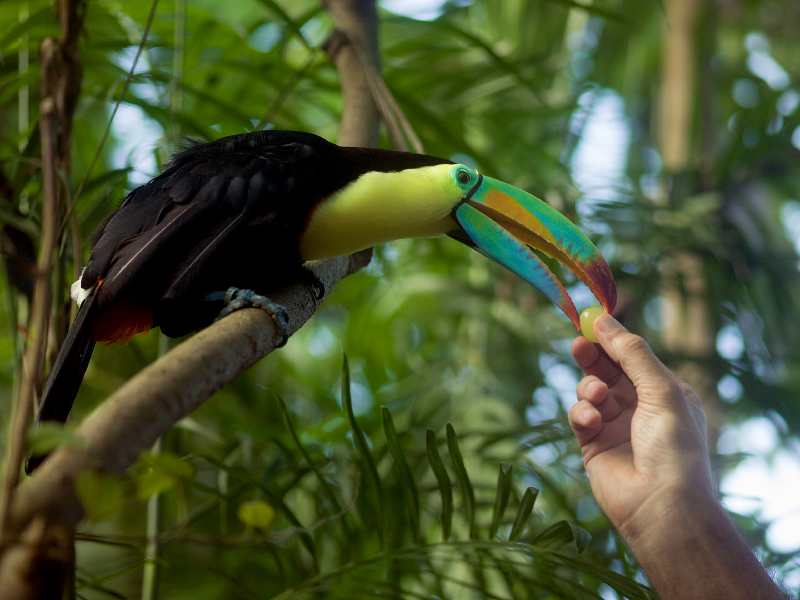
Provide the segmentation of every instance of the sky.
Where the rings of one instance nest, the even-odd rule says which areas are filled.
[[[800,493],[787,493],[787,482],[795,482],[796,489],[800,484],[800,445],[796,441],[789,449],[778,449],[779,435],[774,423],[765,417],[758,417],[737,425],[726,425],[719,440],[718,449],[722,454],[745,453],[750,455],[726,476],[722,482],[723,502],[728,509],[745,514],[752,514],[771,522],[767,535],[770,546],[779,551],[793,551],[800,547]],[[611,90],[598,90],[592,98],[580,98],[587,111],[584,133],[570,166],[575,184],[585,198],[608,198],[625,183],[624,162],[630,135],[626,122],[627,117],[622,99]],[[131,184],[141,184],[155,174],[156,166],[153,151],[163,133],[159,125],[147,117],[138,107],[122,103],[113,126],[113,132],[119,143],[112,158],[115,168],[132,164]],[[771,56],[765,38],[758,34],[751,34],[744,40],[749,56],[748,65],[751,71],[776,90],[786,89],[779,102],[779,111],[793,112],[800,102],[800,94],[788,88],[789,78],[785,71]],[[441,12],[442,0],[383,0],[381,4],[387,9],[420,19],[433,19]],[[574,402],[575,377],[570,370],[554,365],[547,381],[557,392],[560,400],[568,407]],[[736,327],[723,329],[717,341],[718,352],[728,358],[743,351],[744,343]],[[781,215],[788,232],[793,235],[800,253],[800,201],[788,202]],[[740,85],[732,90],[735,101],[748,103],[748,91]],[[738,381],[721,380],[720,391],[724,398],[726,390],[735,395]],[[132,53],[120,56],[120,66],[128,69],[133,58]],[[800,587],[800,567],[786,583]],[[146,63],[142,62],[136,71],[147,71]],[[797,144],[800,149],[800,127]]]
[[[417,19],[426,20],[434,19],[442,13],[443,0],[382,0],[381,3],[386,9],[396,13],[406,15]]]

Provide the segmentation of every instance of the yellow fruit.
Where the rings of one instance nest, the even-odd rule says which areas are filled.
[[[595,321],[606,311],[600,306],[596,305],[583,310],[580,315],[580,323],[582,335],[592,342],[597,343],[598,341],[593,328]]]

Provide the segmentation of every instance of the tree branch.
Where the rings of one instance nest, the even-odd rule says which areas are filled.
[[[338,141],[340,145],[353,146],[377,146],[379,130],[379,113],[370,89],[369,79],[359,55],[359,51],[368,65],[379,71],[380,65],[377,29],[377,12],[374,0],[323,0],[323,4],[331,14],[337,29],[344,36],[344,40],[331,37],[327,49],[339,72],[343,98],[343,112]]]
[[[205,329],[177,347],[135,376],[100,406],[81,424],[76,432],[83,445],[60,448],[38,468],[34,475],[20,486],[14,500],[11,522],[15,533],[20,534],[38,514],[70,527],[81,519],[82,509],[72,487],[76,474],[87,468],[97,468],[119,473],[131,465],[139,455],[179,420],[197,408],[213,393],[274,349],[278,340],[273,322],[262,310],[246,309],[235,313]],[[339,142],[346,145],[370,145],[377,139],[378,117],[364,74],[360,72],[358,59],[343,61],[349,51],[345,50],[337,60],[346,99]],[[377,19],[373,0],[330,0],[328,5],[338,26],[371,50],[377,62]],[[297,284],[271,297],[286,307],[290,318],[290,333],[295,332],[312,316],[318,306],[310,289],[303,285]],[[339,280],[365,266],[371,257],[370,250],[348,257],[341,257],[308,265],[324,285],[327,294]]]
[[[34,516],[44,514],[53,520],[69,525],[75,525],[83,514],[71,486],[75,475],[85,468],[98,468],[120,474],[131,465],[141,453],[178,421],[196,409],[215,392],[274,349],[279,340],[273,321],[265,312],[257,309],[245,309],[234,313],[210,326],[176,347],[132,378],[85,419],[76,432],[82,442],[81,446],[62,447],[44,462],[30,479],[20,486],[13,507],[13,521],[18,528],[27,525]],[[294,334],[319,308],[313,292],[307,285],[297,284],[271,296],[273,300],[285,306],[290,317],[289,331]],[[329,292],[339,280],[365,266],[369,260],[369,252],[364,252],[348,257],[340,257],[308,265]]]

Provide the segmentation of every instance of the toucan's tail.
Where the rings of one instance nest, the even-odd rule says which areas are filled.
[[[91,321],[88,317],[93,311],[96,294],[92,293],[83,303],[67,334],[48,377],[39,405],[36,422],[53,421],[62,423],[66,421],[86,372],[95,344],[91,329]],[[31,456],[26,463],[26,471],[30,474],[47,456]]]

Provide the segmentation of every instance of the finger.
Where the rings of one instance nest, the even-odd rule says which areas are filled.
[[[578,366],[588,374],[596,377],[607,384],[616,400],[624,406],[632,406],[636,401],[636,393],[632,383],[624,374],[619,365],[613,361],[602,349],[599,345],[593,344],[583,337],[577,337],[573,343],[572,352]]]
[[[584,337],[580,336],[574,340],[572,347],[572,353],[575,360],[580,368],[589,374],[595,375],[610,386],[614,384],[623,374],[618,364],[612,362],[599,345],[594,344]]]
[[[582,446],[592,441],[602,429],[602,418],[598,410],[589,402],[582,400],[572,406],[568,413],[568,417],[569,423],[577,439],[578,443]]]
[[[640,336],[631,333],[609,314],[603,314],[595,323],[595,331],[602,346],[611,359],[616,361],[637,389],[644,383],[649,389],[657,389],[661,391],[671,391],[677,388],[677,383],[673,375],[653,353],[646,341]]]
[[[626,405],[618,400],[613,390],[609,390],[608,386],[595,376],[590,375],[583,378],[579,383],[577,387],[577,395],[580,400],[585,400],[594,406],[600,413],[603,421],[606,422],[613,420],[622,412]]]
[[[579,399],[587,401],[596,406],[603,403],[606,399],[609,391],[608,385],[594,375],[587,375],[577,384],[577,395]]]
[[[631,423],[634,410],[626,409],[617,418],[604,424],[601,430],[590,438],[588,442],[581,444],[583,458],[587,469],[596,465],[591,464],[592,459],[600,456],[615,448],[627,448],[626,452],[630,455],[631,431]]]

